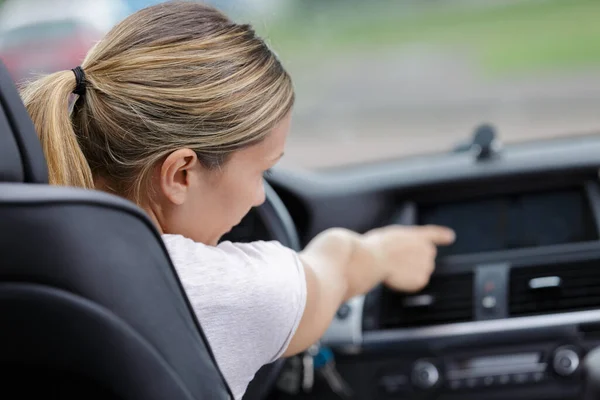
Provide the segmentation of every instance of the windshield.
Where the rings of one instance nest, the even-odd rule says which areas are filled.
[[[291,135],[281,165],[291,168],[315,169],[450,150],[471,135],[479,124],[488,123],[494,126],[503,143],[600,132],[600,0],[435,0],[431,1],[345,0],[209,0],[239,22],[251,22],[277,53],[294,80],[297,96]],[[132,11],[158,1],[131,0],[126,2]]]

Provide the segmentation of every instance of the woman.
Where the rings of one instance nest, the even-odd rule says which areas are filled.
[[[416,291],[427,283],[434,266],[436,246],[453,242],[453,232],[443,227],[386,227],[360,235],[341,229],[329,229],[318,236],[299,254],[272,241],[247,244],[217,243],[251,208],[264,202],[263,174],[283,156],[294,97],[291,79],[273,53],[248,25],[235,24],[218,11],[198,3],[168,2],[139,11],[115,27],[88,54],[81,67],[47,76],[30,84],[21,94],[37,129],[48,163],[51,183],[99,189],[128,198],[147,211],[162,234],[171,257],[223,373],[236,398],[241,398],[257,369],[278,358],[301,352],[321,337],[343,301],[366,292],[381,282],[399,290]],[[67,105],[72,92],[79,95],[70,114]]]

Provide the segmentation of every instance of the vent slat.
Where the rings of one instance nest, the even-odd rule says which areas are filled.
[[[512,270],[510,278],[509,309],[510,316],[540,315],[555,313],[586,310],[600,308],[600,261],[594,260],[548,265],[543,265]],[[561,280],[560,288],[545,290],[533,290],[529,288],[529,280],[547,276],[558,276]]]
[[[473,273],[448,276],[441,278],[433,277],[430,283],[419,295],[431,295],[435,300],[432,305],[420,308],[404,307],[404,300],[411,295],[404,295],[388,289],[383,290],[381,302],[380,325],[382,329],[389,329],[426,326],[457,322],[473,321]]]

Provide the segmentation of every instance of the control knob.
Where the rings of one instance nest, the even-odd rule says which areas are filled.
[[[566,377],[570,376],[575,373],[580,363],[580,358],[577,352],[573,348],[569,347],[563,347],[556,349],[553,359],[553,368],[556,373],[561,376]]]
[[[440,376],[438,368],[431,362],[422,360],[415,363],[412,370],[411,379],[413,385],[420,389],[428,389],[432,388],[439,382]]]

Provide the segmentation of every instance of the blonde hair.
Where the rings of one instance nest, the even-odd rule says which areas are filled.
[[[232,152],[259,142],[290,112],[294,99],[291,79],[275,55],[248,25],[236,24],[218,11],[206,5],[183,1],[173,1],[146,8],[130,16],[115,27],[91,49],[81,66],[85,73],[86,93],[77,99],[69,116],[69,97],[76,87],[76,77],[72,71],[62,71],[44,77],[25,86],[22,97],[39,135],[48,164],[51,184],[94,188],[94,180],[102,179],[114,192],[140,203],[142,191],[154,166],[172,152],[181,148],[189,148],[195,151],[201,163],[208,169],[221,167]]]

